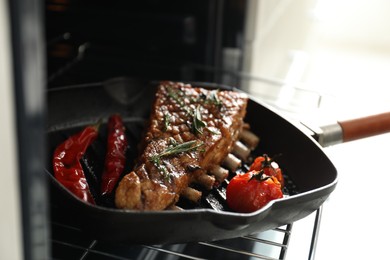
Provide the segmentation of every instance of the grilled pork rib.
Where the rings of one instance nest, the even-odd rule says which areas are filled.
[[[194,88],[188,84],[168,82],[162,82],[158,88],[150,119],[148,128],[141,146],[143,152],[140,156],[135,170],[124,176],[120,182],[116,191],[115,198],[116,207],[121,208],[143,210],[162,210],[176,204],[180,196],[193,196],[197,198],[201,193],[188,187],[193,183],[199,183],[209,188],[214,184],[215,176],[211,174],[215,172],[230,152],[238,138],[243,126],[243,119],[246,113],[247,98],[245,94],[232,91],[207,90],[200,88]]]

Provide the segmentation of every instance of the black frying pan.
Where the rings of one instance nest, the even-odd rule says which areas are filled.
[[[76,219],[84,230],[99,239],[152,244],[218,240],[241,236],[274,228],[301,219],[319,208],[335,188],[337,181],[337,171],[320,146],[315,140],[269,107],[250,98],[245,121],[249,123],[253,132],[261,138],[259,146],[254,152],[254,156],[264,153],[271,155],[282,153],[278,163],[286,174],[290,185],[291,196],[272,202],[257,212],[246,214],[232,212],[223,205],[207,205],[202,203],[184,211],[139,212],[112,208],[109,201],[100,201],[99,207],[85,203],[70,193],[54,179],[50,163],[53,149],[68,136],[89,124],[93,124],[101,118],[105,120],[113,113],[120,113],[124,119],[130,139],[131,148],[128,157],[136,157],[135,149],[143,128],[143,122],[149,115],[149,111],[154,95],[156,84],[136,81],[120,77],[103,83],[64,87],[48,91],[48,164],[46,172],[51,181],[53,190],[51,194],[52,203],[55,204],[55,214],[65,214]],[[102,130],[100,140],[89,151],[84,165],[92,175],[92,189],[99,175],[99,170],[102,166],[104,151],[104,130]],[[233,89],[229,87],[213,84],[195,83],[194,86],[210,88]],[[129,159],[127,170],[131,169],[133,160]],[[218,195],[209,194],[211,198]]]

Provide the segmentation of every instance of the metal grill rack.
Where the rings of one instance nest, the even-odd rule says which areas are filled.
[[[115,243],[96,239],[89,234],[83,231],[80,225],[77,221],[77,214],[63,210],[61,203],[53,197],[51,208],[51,228],[52,234],[51,238],[52,256],[53,259],[143,259],[157,260],[158,259],[165,259],[169,260],[178,259],[251,259],[280,260],[286,259],[287,250],[292,230],[292,224],[285,225],[278,228],[259,233],[237,238],[225,240],[209,242],[201,242],[181,244],[151,245],[138,245],[126,243]],[[321,210],[318,210],[313,229],[309,255],[309,259],[313,259],[320,219]],[[136,124],[133,123],[126,128],[132,133],[127,136],[137,136],[139,131]],[[93,146],[96,153],[105,154],[97,151],[99,142],[95,142]]]
[[[182,244],[152,245],[140,245],[112,242],[97,240],[81,230],[74,220],[68,216],[53,216],[51,223],[51,239],[52,259],[75,259],[86,260],[91,259],[95,260],[104,259],[113,260],[118,259],[163,260],[186,259],[252,259],[275,260],[285,260],[292,232],[293,224],[284,225],[278,228],[242,237],[225,240],[209,242],[198,242]],[[308,260],[314,259],[315,248],[318,236],[318,231],[322,209],[317,210],[314,222],[310,248],[308,254]]]
[[[211,242],[202,242],[182,244],[160,245],[143,245],[115,244],[103,241],[96,240],[83,233],[79,228],[55,222],[52,222],[52,259],[59,259],[151,259],[245,259],[265,259],[269,260],[284,259],[286,254],[292,226],[291,224],[272,230],[234,239]]]
[[[76,218],[77,213],[72,214],[72,212],[64,211],[60,202],[53,197],[51,208],[51,228],[52,234],[51,238],[52,254],[52,259],[148,259],[152,260],[159,259],[248,259],[285,260],[292,230],[292,224],[285,225],[278,228],[259,233],[237,238],[225,240],[209,242],[201,242],[181,244],[151,245],[138,245],[126,243],[115,243],[96,239],[82,229]],[[314,224],[309,255],[309,259],[313,259],[320,219],[321,210],[318,210],[316,219]],[[128,136],[135,137],[139,135],[142,128],[142,124],[132,123],[127,125]],[[105,145],[103,141],[100,142],[96,141],[92,147],[95,154],[104,154],[103,150],[98,150]],[[55,134],[62,136],[65,132],[61,131]],[[205,205],[206,208],[213,208],[212,205]]]

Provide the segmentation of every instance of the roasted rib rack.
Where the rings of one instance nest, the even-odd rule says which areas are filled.
[[[222,163],[234,171],[242,162],[230,152],[234,151],[245,160],[251,150],[237,140],[244,134],[244,141],[248,131],[243,131],[248,97],[243,93],[231,91],[208,90],[201,88],[195,88],[188,84],[169,82],[162,82],[158,88],[152,108],[148,126],[141,144],[141,151],[136,168],[122,179],[116,191],[115,203],[118,208],[145,210],[161,210],[174,207],[181,195],[192,201],[199,201],[202,195],[201,191],[193,188],[193,184],[199,184],[209,191],[215,185],[225,180],[228,175],[228,170],[221,167]],[[248,142],[251,147],[255,147],[258,139],[252,137]]]

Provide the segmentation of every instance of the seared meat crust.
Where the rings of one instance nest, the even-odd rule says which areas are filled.
[[[215,165],[220,165],[231,150],[243,126],[243,120],[245,116],[247,103],[247,96],[242,93],[231,91],[208,90],[201,88],[194,88],[188,84],[169,82],[162,82],[158,88],[152,109],[148,127],[141,145],[142,153],[138,160],[137,166],[134,171],[126,175],[120,182],[116,191],[115,202],[118,208],[145,210],[162,210],[175,204],[190,184],[196,182]],[[180,152],[175,151],[182,144],[188,148]],[[173,149],[176,153],[165,153]]]

